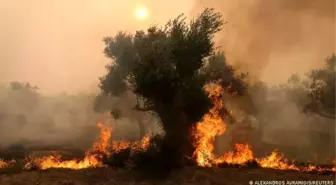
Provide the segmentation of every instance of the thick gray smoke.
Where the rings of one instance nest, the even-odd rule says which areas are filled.
[[[286,81],[291,74],[296,72],[300,73],[305,72],[313,67],[320,66],[324,58],[332,54],[335,50],[335,0],[275,0],[238,0],[234,1],[228,0],[198,0],[197,6],[194,10],[195,14],[205,7],[212,7],[221,12],[228,23],[224,27],[222,32],[217,39],[218,43],[225,52],[229,62],[237,64],[244,70],[269,83],[277,83]]]
[[[313,68],[323,66],[325,58],[335,52],[335,0],[329,0],[234,0],[198,0],[193,13],[194,16],[205,7],[210,7],[222,13],[224,18],[228,23],[224,26],[223,30],[216,38],[217,43],[225,53],[229,63],[234,65],[243,71],[248,71],[254,79],[263,81],[269,86],[281,83],[286,83],[287,79],[294,73],[302,74]],[[335,127],[334,120],[330,120],[314,115],[305,115],[292,101],[282,94],[280,89],[270,88],[262,93],[257,90],[251,90],[250,95],[254,105],[252,109],[256,112],[260,123],[262,119],[268,119],[267,125],[258,124],[263,131],[263,142],[269,145],[284,151],[296,158],[315,160],[319,158],[335,158]],[[229,125],[228,130],[224,135],[219,145],[221,151],[230,148],[228,142],[231,138],[230,132],[240,125]],[[250,98],[241,100],[234,100],[232,104],[251,104]],[[250,137],[247,132],[241,136],[253,143],[253,138],[260,137],[260,133]],[[294,154],[296,152],[305,153],[302,155]],[[241,119],[242,124],[247,120]],[[244,133],[243,128],[239,131]],[[319,151],[314,154],[312,151]],[[242,115],[236,113],[238,117]]]

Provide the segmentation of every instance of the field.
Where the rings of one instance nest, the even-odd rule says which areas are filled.
[[[0,178],[0,184],[3,185],[115,185],[129,185],[134,184],[143,185],[148,184],[179,185],[213,185],[217,184],[238,185],[249,184],[249,181],[255,181],[259,180],[264,181],[300,181],[314,180],[325,181],[333,181],[335,185],[335,174],[321,175],[314,173],[298,172],[256,168],[218,168],[206,169],[191,167],[189,167],[182,170],[174,171],[169,177],[164,180],[155,180],[146,178],[138,172],[134,171],[130,171],[123,169],[101,168],[95,168],[80,170],[56,169],[52,169],[41,171],[31,171],[8,174],[2,174]]]
[[[237,185],[249,184],[250,181],[309,181],[307,180],[332,181],[335,185],[335,172],[318,172],[314,171],[306,172],[300,171],[282,170],[263,168],[253,165],[248,165],[245,167],[223,165],[219,167],[205,168],[193,166],[187,167],[183,169],[173,171],[168,177],[159,179],[150,174],[143,173],[143,171],[129,170],[125,168],[118,168],[106,167],[77,169],[51,168],[44,170],[31,169],[27,170],[23,170],[25,156],[47,156],[56,151],[66,159],[83,158],[84,151],[73,149],[62,148],[57,146],[38,148],[39,147],[29,148],[25,148],[21,146],[15,146],[7,149],[0,150],[0,157],[6,160],[15,159],[17,162],[9,167],[0,169],[0,185],[111,185],[136,184],[140,185],[144,184],[183,185],[214,185],[218,184]],[[245,153],[239,153],[238,162]],[[332,166],[328,165],[329,170]],[[280,161],[278,165],[282,163]]]
[[[223,184],[232,185],[238,185],[249,184],[250,181],[309,181],[307,180],[332,181],[335,183],[335,173],[330,172],[322,174],[315,172],[304,172],[285,170],[276,170],[250,166],[251,167],[232,167],[224,166],[217,168],[187,167],[183,169],[173,171],[168,177],[161,179],[157,179],[149,174],[146,174],[141,171],[132,170],[128,170],[124,168],[112,168],[108,167],[92,168],[77,170],[66,169],[26,170],[22,170],[22,164],[18,163],[12,167],[0,169],[0,184],[3,185],[124,185],[129,185],[134,184],[143,185],[147,184],[168,185],[219,185]],[[44,155],[51,152],[45,151],[32,152],[37,155]],[[75,155],[76,151],[58,151],[64,155],[72,153]],[[16,155],[20,152],[16,151]],[[27,155],[28,154],[23,154],[20,156]]]

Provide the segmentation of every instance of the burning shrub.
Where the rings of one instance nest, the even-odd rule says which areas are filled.
[[[141,148],[139,144],[137,143],[142,143],[144,142],[132,143],[125,145],[120,144],[117,146],[122,146],[111,150],[111,155],[104,155],[103,159],[103,163],[109,166],[114,167],[128,167],[134,169],[144,168],[149,165],[154,164],[159,153],[159,147],[162,140],[162,136],[157,135],[153,137],[148,138],[150,139],[146,145],[146,147]],[[116,143],[115,146],[117,145]]]
[[[130,160],[131,149],[130,148],[126,148],[119,151],[115,152],[112,154],[108,156],[109,155],[104,155],[103,160],[103,164],[113,167],[126,167],[127,162]]]

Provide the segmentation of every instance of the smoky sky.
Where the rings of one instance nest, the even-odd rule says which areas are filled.
[[[167,20],[176,16],[184,12],[190,12],[193,7],[193,0],[177,1],[135,0],[120,1],[114,0],[97,0],[93,1],[89,0],[59,0],[55,1],[37,0],[0,0],[0,83],[6,83],[13,80],[28,81],[39,86],[42,92],[50,93],[69,92],[87,91],[97,88],[98,77],[103,76],[105,72],[104,66],[109,60],[104,57],[103,52],[104,45],[102,41],[103,37],[108,36],[113,36],[118,31],[124,31],[133,32],[138,29],[143,29],[152,24],[164,24]],[[150,15],[148,19],[144,21],[137,21],[134,16],[135,8],[139,5],[147,6]]]
[[[104,36],[112,36],[118,31],[126,31],[133,32],[139,29],[143,29],[153,24],[163,25],[167,20],[175,17],[181,13],[192,16],[196,15],[205,7],[212,7],[221,12],[228,23],[215,39],[225,52],[229,62],[239,66],[243,70],[249,71],[259,78],[269,82],[277,82],[285,80],[292,72],[303,72],[322,63],[324,58],[335,51],[335,0],[199,0],[167,1],[145,0],[130,0],[126,1],[106,0],[70,0],[47,1],[43,0],[0,0],[0,83],[6,83],[13,80],[28,81],[39,86],[42,92],[51,93],[87,91],[92,91],[97,88],[98,77],[103,76],[105,72],[104,66],[109,60],[105,58],[102,52],[104,46],[102,40]],[[144,5],[148,7],[150,17],[144,21],[138,21],[133,17],[136,5]]]
[[[312,68],[321,66],[325,58],[331,55],[335,50],[335,0],[234,0],[197,0],[196,6],[193,11],[193,14],[197,14],[203,7],[211,7],[222,13],[224,18],[228,23],[224,26],[223,30],[217,38],[217,42],[225,52],[229,62],[237,65],[243,70],[250,71],[253,75],[266,82],[273,83],[278,83],[283,82],[293,73],[303,73]]]

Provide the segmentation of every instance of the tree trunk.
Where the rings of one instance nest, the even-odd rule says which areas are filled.
[[[163,159],[164,164],[169,168],[178,168],[182,167],[187,164],[186,158],[190,157],[191,159],[194,149],[192,144],[191,129],[191,124],[189,124],[183,115],[182,110],[181,112],[177,110],[173,109],[166,110],[162,111],[157,111],[160,117],[165,131],[165,136],[161,148],[161,152]]]

